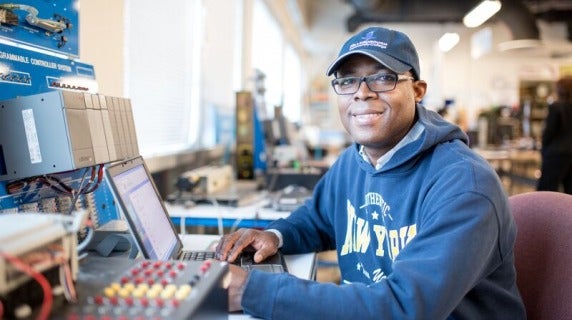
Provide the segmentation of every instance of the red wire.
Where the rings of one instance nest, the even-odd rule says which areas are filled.
[[[38,282],[38,283],[42,288],[44,296],[40,312],[36,320],[47,320],[51,311],[53,301],[52,290],[50,285],[48,281],[44,276],[15,256],[4,252],[0,252],[0,256],[1,256],[7,260],[15,267],[28,275]]]
[[[92,192],[96,190],[101,182],[103,178],[103,173],[104,165],[100,163],[98,171],[98,176],[97,180],[95,184],[91,186],[91,188],[87,190],[82,190],[81,194],[87,194]],[[94,179],[94,175],[92,175],[92,182]],[[92,171],[95,172],[95,171],[96,170]]]

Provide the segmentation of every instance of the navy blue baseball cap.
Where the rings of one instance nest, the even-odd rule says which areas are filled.
[[[337,58],[329,67],[327,71],[328,76],[332,75],[349,56],[356,54],[360,54],[368,56],[374,59],[389,69],[399,74],[406,72],[411,70],[415,79],[419,81],[420,77],[419,58],[415,47],[407,35],[401,32],[381,27],[370,27],[361,31],[348,39],[342,47]]]

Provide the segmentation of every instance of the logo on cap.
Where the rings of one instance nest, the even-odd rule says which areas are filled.
[[[361,38],[364,40],[370,40],[374,38],[374,34],[373,36],[374,31],[369,31],[366,35]]]
[[[349,48],[350,51],[355,49],[361,47],[365,46],[378,47],[382,49],[386,49],[387,47],[387,43],[382,41],[379,41],[375,40],[374,31],[369,31],[362,37],[362,41],[355,43],[351,44]]]

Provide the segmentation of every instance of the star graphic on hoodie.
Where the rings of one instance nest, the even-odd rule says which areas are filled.
[[[372,215],[372,219],[374,220],[378,220],[379,218],[379,212],[378,214],[375,210],[371,215]]]

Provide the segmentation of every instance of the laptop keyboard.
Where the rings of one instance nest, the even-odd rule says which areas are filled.
[[[245,270],[248,271],[255,269],[268,272],[279,273],[286,272],[282,259],[281,255],[278,254],[260,263],[255,263],[253,258],[255,254],[252,252],[243,252],[234,264],[239,266]],[[182,260],[201,261],[215,258],[215,251],[183,251],[181,258]]]
[[[215,258],[215,252],[213,251],[183,251],[181,259],[183,260],[187,260],[202,261]]]

